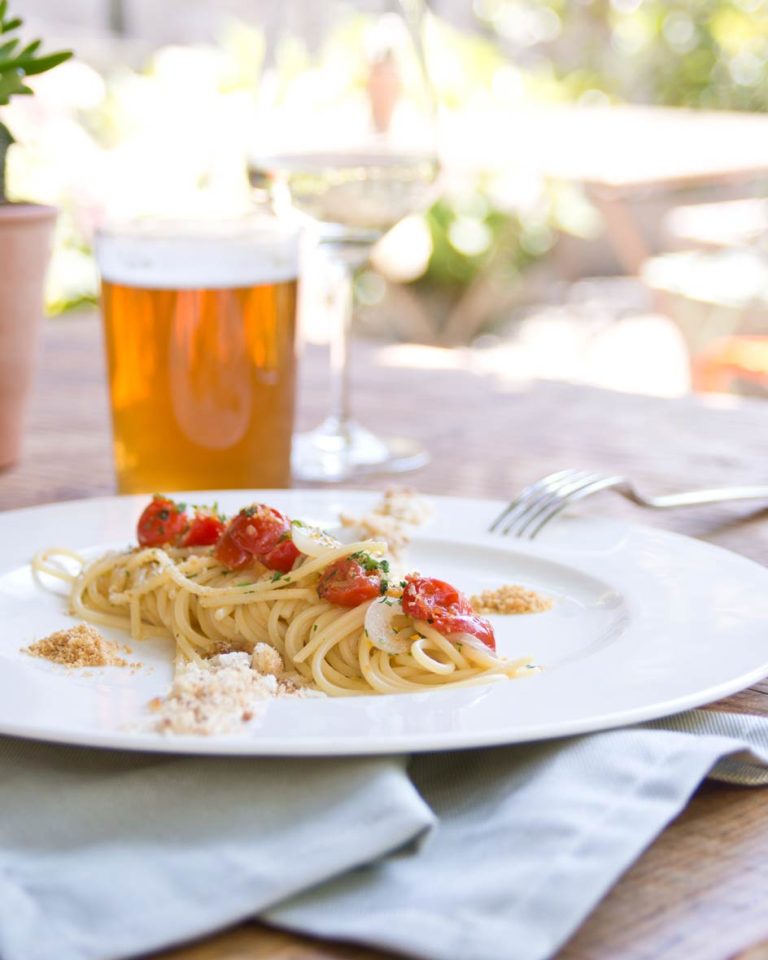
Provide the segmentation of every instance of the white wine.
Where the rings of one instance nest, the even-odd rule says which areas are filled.
[[[426,206],[431,198],[439,164],[433,155],[374,153],[339,153],[282,154],[258,159],[250,165],[251,184],[263,186],[266,180],[278,189],[286,188],[294,207],[321,222],[382,234],[409,214]]]

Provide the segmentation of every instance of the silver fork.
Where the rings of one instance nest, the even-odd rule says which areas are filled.
[[[534,539],[544,526],[568,506],[602,490],[613,489],[637,505],[657,509],[667,509],[686,506],[696,506],[731,501],[754,499],[768,499],[768,485],[708,489],[651,497],[642,496],[625,476],[568,469],[551,474],[528,486],[503,510],[490,526],[490,531],[525,539]]]

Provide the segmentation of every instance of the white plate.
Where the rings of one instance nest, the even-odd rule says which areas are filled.
[[[530,655],[545,668],[540,674],[499,684],[418,694],[340,699],[276,700],[242,733],[224,737],[173,737],[134,731],[146,716],[146,702],[165,691],[171,678],[171,650],[159,640],[134,645],[133,657],[144,665],[140,669],[108,668],[75,671],[23,654],[20,648],[69,623],[63,599],[41,588],[33,579],[27,562],[36,550],[53,545],[93,551],[130,543],[145,496],[71,502],[0,514],[0,733],[72,744],[181,753],[279,755],[335,755],[437,750],[518,742],[582,733],[663,716],[708,702],[749,685],[768,674],[768,571],[748,560],[706,544],[656,530],[593,521],[560,521],[534,544],[484,534],[501,503],[451,498],[431,498],[437,513],[411,546],[412,567],[449,581],[468,593],[510,582],[522,583],[555,597],[554,610],[543,614],[494,618],[500,652],[512,657]],[[253,500],[264,500],[298,517],[332,524],[340,511],[361,512],[377,499],[375,494],[345,491],[232,491],[178,495],[180,499],[220,503],[228,513]]]

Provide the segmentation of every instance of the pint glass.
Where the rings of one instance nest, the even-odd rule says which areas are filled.
[[[290,450],[294,408],[296,305],[298,245],[294,230],[266,220],[216,224],[145,224],[102,230],[97,237],[96,252],[102,279],[102,303],[118,489],[126,493],[249,487],[283,487],[290,483]]]

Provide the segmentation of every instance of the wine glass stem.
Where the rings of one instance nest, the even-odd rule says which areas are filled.
[[[330,367],[331,381],[329,413],[320,425],[308,433],[298,434],[294,439],[293,462],[294,477],[303,480],[325,482],[337,482],[378,470],[395,471],[411,470],[424,465],[429,459],[421,445],[411,439],[399,437],[382,439],[357,422],[351,415],[350,393],[349,336],[353,309],[355,272],[368,263],[371,245],[379,238],[373,231],[348,232],[342,239],[337,235],[320,242],[326,247],[325,264],[328,268],[330,309],[336,313],[330,343]]]
[[[350,417],[349,389],[350,385],[349,354],[349,340],[354,303],[354,279],[352,269],[341,261],[338,266],[335,300],[337,315],[335,319],[330,346],[331,391],[330,418],[336,422],[339,432],[343,432],[344,428]]]
[[[347,436],[352,421],[350,403],[349,339],[354,308],[354,280],[356,271],[368,261],[371,244],[347,241],[328,243],[330,254],[336,266],[336,283],[333,302],[337,312],[330,343],[331,392],[328,425],[340,436]]]

